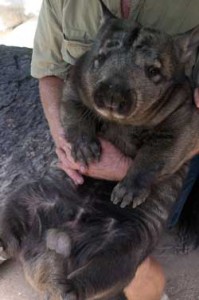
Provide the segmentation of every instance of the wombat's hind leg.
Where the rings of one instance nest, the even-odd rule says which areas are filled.
[[[62,287],[65,292],[65,296],[64,300],[68,300],[69,299],[73,300],[78,299],[87,299],[91,298],[102,299],[107,299],[111,298],[110,291],[114,294],[123,289],[129,283],[132,278],[136,268],[135,260],[133,258],[132,252],[132,248],[128,241],[123,243],[120,240],[120,251],[114,251],[118,241],[117,238],[111,246],[104,249],[102,254],[100,254],[95,257],[88,263],[84,266],[70,273],[66,281],[61,283]]]
[[[66,257],[69,257],[71,253],[71,240],[68,234],[65,232],[58,229],[50,229],[47,231],[46,238],[46,244],[48,249],[53,250],[57,253],[62,255]]]

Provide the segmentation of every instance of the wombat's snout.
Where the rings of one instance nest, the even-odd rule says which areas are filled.
[[[131,89],[120,81],[119,79],[114,78],[114,80],[110,80],[102,81],[98,84],[95,90],[93,95],[94,103],[96,107],[97,110],[106,112],[110,114],[115,114],[123,116],[126,116],[131,112],[134,105],[135,100],[135,96]]]

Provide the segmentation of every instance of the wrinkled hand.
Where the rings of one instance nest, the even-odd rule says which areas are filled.
[[[60,128],[53,131],[54,132],[51,131],[52,136],[54,140],[56,147],[56,153],[58,157],[59,161],[58,165],[62,170],[66,172],[69,177],[73,180],[76,185],[84,183],[83,182],[83,178],[79,171],[83,168],[80,163],[76,163],[72,157],[71,154],[71,147],[70,143],[67,142],[63,128],[60,127]]]
[[[101,146],[102,150],[100,161],[96,162],[90,163],[88,167],[75,162],[71,154],[71,146],[66,140],[64,136],[63,131],[57,139],[56,146],[56,152],[60,161],[58,166],[67,173],[69,177],[73,180],[75,184],[83,184],[83,179],[82,175],[83,175],[95,178],[115,181],[119,181],[124,178],[129,168],[132,164],[132,160],[128,157],[124,156],[120,151],[109,142],[102,139],[100,139]]]
[[[132,164],[133,163],[132,159],[123,155],[116,147],[106,140],[100,139],[101,147],[102,150],[100,160],[99,162],[94,162],[89,164],[89,167],[82,172],[81,173],[87,176],[95,178],[108,180],[115,181],[119,181],[123,179],[126,175],[129,168]]]

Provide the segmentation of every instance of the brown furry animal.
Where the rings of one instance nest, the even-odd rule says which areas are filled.
[[[112,201],[116,204],[120,203],[121,207],[130,206],[135,207],[143,203],[151,192],[151,188],[155,182],[160,181],[174,173],[193,155],[194,150],[199,148],[199,114],[193,103],[193,90],[190,80],[186,75],[193,66],[193,60],[196,56],[199,40],[199,26],[187,33],[173,37],[159,31],[139,26],[128,20],[122,20],[115,17],[103,6],[105,17],[105,21],[100,30],[91,50],[80,58],[71,72],[71,76],[66,83],[61,110],[62,119],[68,141],[72,144],[72,153],[75,160],[87,164],[91,161],[99,159],[101,150],[98,135],[110,141],[126,155],[134,159],[134,163],[123,180],[114,189],[112,195]]]
[[[0,243],[6,253],[13,257],[18,257],[22,263],[26,277],[32,286],[49,299],[56,300],[65,299],[113,299],[126,299],[121,290],[129,283],[136,268],[134,260],[133,249],[134,242],[131,237],[135,230],[136,222],[132,217],[131,211],[127,208],[122,210],[108,201],[114,183],[96,181],[88,178],[84,185],[76,188],[62,171],[51,169],[40,181],[24,185],[7,200],[0,219]],[[102,189],[106,189],[105,193]]]
[[[115,183],[86,178],[84,185],[77,187],[67,177],[64,172],[52,168],[41,180],[28,183],[21,187],[8,198],[0,216],[0,245],[8,256],[17,258],[21,261],[26,277],[30,284],[49,300],[81,300],[85,299],[118,300],[126,299],[122,291],[130,282],[138,266],[152,251],[156,245],[160,234],[166,222],[171,207],[177,197],[185,170],[178,172],[173,176],[172,181],[166,180],[160,185],[155,186],[153,193],[153,198],[149,198],[144,204],[133,210],[127,207],[122,209],[109,201],[111,193]]]

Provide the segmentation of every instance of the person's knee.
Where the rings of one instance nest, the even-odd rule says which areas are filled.
[[[147,262],[144,263],[148,264],[148,274],[146,276],[149,278],[147,279],[153,278],[154,281],[156,281],[157,285],[161,290],[165,288],[166,281],[163,269],[161,266],[154,258],[150,257],[151,258],[147,258]]]
[[[126,297],[130,300],[160,300],[164,290],[165,286],[165,278],[163,270],[159,263],[154,259],[152,258],[147,258],[139,267],[132,281],[125,290]]]

